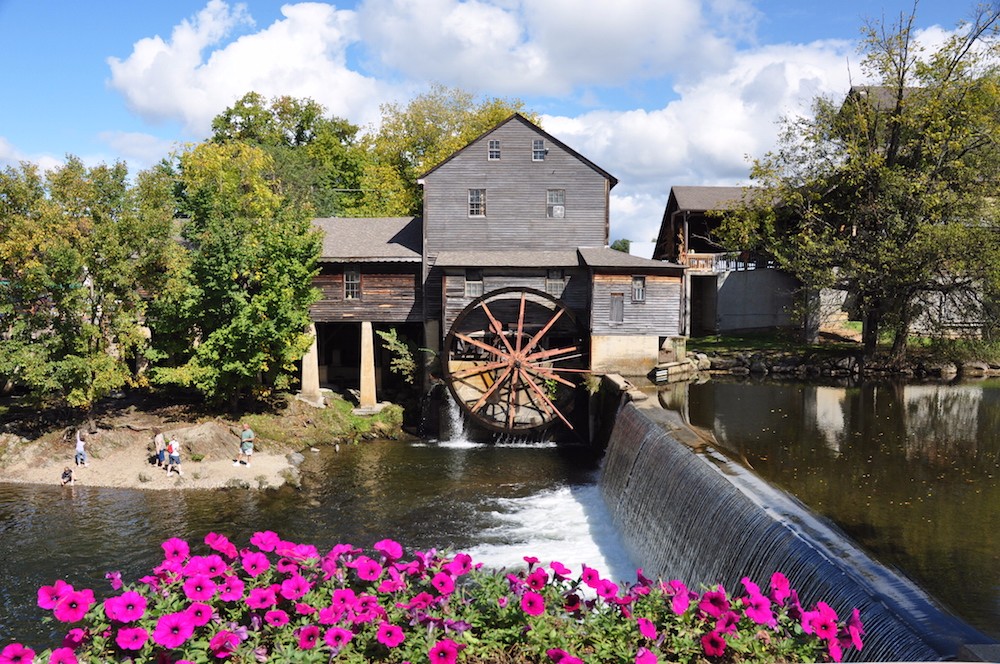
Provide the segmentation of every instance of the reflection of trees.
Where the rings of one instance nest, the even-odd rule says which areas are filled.
[[[979,418],[983,389],[976,385],[910,385],[904,389],[903,396],[905,407],[906,437],[904,441],[906,459],[922,459],[934,465],[945,465],[963,458],[976,458],[978,450]]]

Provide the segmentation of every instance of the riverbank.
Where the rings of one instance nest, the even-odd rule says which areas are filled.
[[[328,408],[318,409],[295,400],[264,412],[250,414],[236,419],[209,412],[198,402],[170,400],[139,393],[123,399],[102,401],[88,416],[72,411],[35,411],[21,406],[7,407],[0,437],[0,483],[59,484],[65,467],[74,471],[74,485],[159,490],[192,489],[263,489],[299,484],[298,466],[307,452],[324,445],[345,444],[364,438],[396,438],[403,435],[397,406],[375,417],[361,418],[350,415],[351,405],[338,397],[330,397]],[[157,430],[181,443],[181,472],[168,474],[152,460],[152,439]],[[257,432],[255,450],[250,465],[234,464],[238,452],[240,425],[245,421]],[[87,431],[87,466],[77,466],[74,462],[76,429]]]

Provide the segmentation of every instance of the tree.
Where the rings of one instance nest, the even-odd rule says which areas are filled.
[[[294,364],[306,351],[311,341],[305,332],[309,321],[309,308],[319,295],[312,287],[320,245],[319,235],[310,227],[308,211],[283,197],[269,174],[274,171],[271,158],[261,149],[241,143],[218,144],[204,143],[179,156],[180,210],[186,217],[181,234],[190,248],[187,256],[175,263],[175,274],[151,313],[157,364],[154,375],[159,382],[194,386],[214,401],[229,401],[235,408],[242,396],[260,396],[291,383]]]
[[[624,253],[629,253],[631,241],[625,238],[619,238],[611,243],[610,248]]]
[[[853,88],[845,101],[817,98],[811,117],[786,119],[778,150],[753,163],[752,176],[757,191],[740,210],[725,217],[719,236],[729,248],[769,250],[781,266],[796,275],[809,290],[832,286],[849,292],[861,314],[866,355],[873,356],[880,333],[887,331],[893,334],[892,358],[902,359],[912,322],[927,311],[924,304],[927,293],[978,300],[996,293],[1000,282],[1000,247],[994,198],[1000,179],[997,139],[1000,134],[1000,83],[997,40],[998,9],[983,7],[938,50],[926,55],[913,40],[914,15],[904,16],[889,30],[872,23],[863,29],[864,72],[878,85]]]
[[[524,113],[522,101],[491,98],[477,100],[471,93],[436,85],[428,93],[415,97],[404,109],[396,104],[382,105],[382,123],[376,133],[365,137],[367,155],[361,179],[362,199],[353,211],[356,216],[403,216],[419,214],[422,206],[422,196],[417,180],[419,176],[513,114],[520,112],[537,124],[537,115]]]
[[[250,92],[214,118],[212,142],[220,144],[243,143],[260,148],[271,156],[273,167],[273,177],[281,182],[282,194],[309,209],[314,216],[335,216],[356,205],[360,195],[358,188],[365,155],[357,136],[359,128],[346,120],[328,115],[326,109],[312,99],[298,99],[287,96],[274,97],[269,103],[257,92]]]
[[[146,303],[141,294],[152,293],[170,241],[170,224],[173,214],[169,180],[156,173],[142,174],[135,185],[129,184],[125,164],[87,168],[72,155],[65,165],[48,173],[44,180],[34,166],[22,165],[20,170],[7,169],[0,178],[0,293],[0,372],[42,396],[57,395],[72,407],[88,407],[115,389],[142,382],[133,367],[146,348],[146,338],[142,325]]]

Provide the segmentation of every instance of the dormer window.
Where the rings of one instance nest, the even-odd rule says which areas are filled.
[[[532,155],[532,161],[544,161],[547,150],[545,146],[545,142],[542,138],[533,140]]]
[[[493,161],[500,160],[501,156],[500,139],[492,139],[488,141],[488,160]]]

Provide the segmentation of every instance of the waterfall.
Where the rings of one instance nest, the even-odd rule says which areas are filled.
[[[867,633],[863,652],[851,654],[866,661],[931,661],[954,656],[961,644],[988,643],[992,640],[943,610],[917,586],[869,558],[840,531],[789,496],[708,447],[698,452],[678,441],[681,426],[654,421],[664,416],[626,402],[619,410],[609,441],[600,483],[608,508],[634,560],[652,577],[681,580],[693,586],[721,583],[731,592],[739,590],[739,579],[745,576],[765,585],[773,572],[782,571],[798,591],[804,605],[825,600],[844,618],[853,606],[859,608]]]

